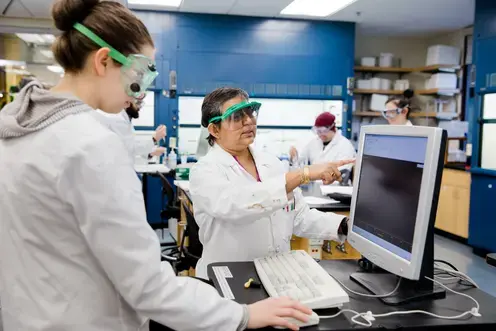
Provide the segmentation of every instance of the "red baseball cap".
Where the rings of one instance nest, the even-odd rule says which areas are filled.
[[[328,112],[324,112],[317,117],[315,121],[315,127],[328,127],[333,129],[335,126],[335,116],[332,114]]]

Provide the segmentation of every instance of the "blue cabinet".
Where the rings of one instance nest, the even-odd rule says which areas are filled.
[[[470,115],[471,140],[473,145],[471,170],[472,176],[470,208],[469,237],[469,244],[483,252],[487,251],[496,252],[496,153],[494,148],[496,141],[496,63],[494,59],[496,53],[496,0],[476,0],[473,47],[474,51],[474,63],[476,67],[476,96],[473,111]]]
[[[472,174],[470,212],[469,235],[469,244],[475,248],[487,251],[496,252],[496,176],[486,175],[479,173]]]

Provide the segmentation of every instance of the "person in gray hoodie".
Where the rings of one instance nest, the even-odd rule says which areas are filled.
[[[149,318],[176,330],[239,330],[264,327],[269,325],[298,328],[289,318],[306,321],[311,310],[287,298],[269,299],[247,306],[220,297],[214,288],[193,278],[175,276],[170,265],[161,263],[158,238],[147,222],[140,182],[135,174],[122,140],[91,116],[95,108],[117,113],[140,98],[155,76],[153,41],[144,24],[122,5],[116,2],[92,0],[58,0],[54,5],[52,12],[56,27],[62,31],[53,48],[55,58],[65,70],[65,75],[54,89],[46,90],[37,82],[28,83],[20,92],[17,98],[0,113],[0,293],[4,331],[70,330],[75,331],[114,331],[147,330]]]

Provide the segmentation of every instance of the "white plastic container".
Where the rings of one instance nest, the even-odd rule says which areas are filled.
[[[380,82],[380,89],[383,90],[390,90],[391,88],[392,83],[391,80],[387,79],[382,79],[381,77]]]
[[[458,79],[456,74],[452,73],[436,73],[438,74],[434,74],[427,80],[426,81],[426,86],[425,84],[426,89],[456,89],[457,87],[457,81]]]
[[[377,94],[372,94],[371,99],[370,110],[377,111],[383,111],[385,108],[385,104],[388,99],[388,97],[387,95]]]
[[[188,160],[188,155],[186,154],[182,154],[180,158],[181,159],[181,163],[182,165],[186,165]]]
[[[377,90],[381,89],[381,78],[377,78],[375,77],[370,80],[371,82],[371,89]]]
[[[357,88],[360,89],[371,89],[371,80],[365,79],[360,79],[358,80],[357,81]]]
[[[403,91],[408,89],[409,87],[409,81],[407,80],[396,80],[394,86],[394,90],[396,90]]]
[[[448,137],[452,137],[456,138],[465,137],[466,134],[468,134],[469,123],[466,121],[459,121],[453,120],[451,121],[440,121],[438,126],[443,129],[447,131],[447,133]]]
[[[374,57],[362,57],[361,60],[361,66],[365,66],[374,67],[376,66],[376,58]]]
[[[168,156],[168,167],[173,170],[177,168],[177,156],[173,149],[171,149],[171,151]]]
[[[382,67],[391,67],[393,66],[393,62],[394,54],[390,53],[381,53],[380,55],[379,62],[379,66]]]
[[[427,55],[426,64],[427,66],[434,65],[460,65],[460,49],[456,47],[449,46],[443,45],[433,45],[428,48]]]

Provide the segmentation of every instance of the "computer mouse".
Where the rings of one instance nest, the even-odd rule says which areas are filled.
[[[311,326],[319,324],[320,319],[318,315],[313,311],[312,310],[312,315],[310,316],[308,321],[305,323],[300,321],[293,318],[286,318],[289,322],[300,327],[301,328],[309,326]],[[287,329],[284,327],[274,327],[277,329]]]

